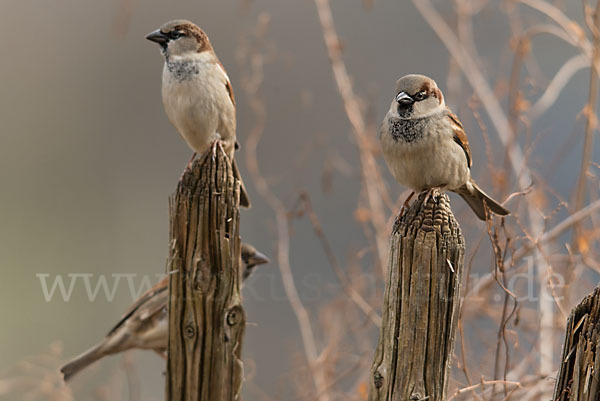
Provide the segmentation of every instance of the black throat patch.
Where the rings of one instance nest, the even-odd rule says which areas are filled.
[[[167,59],[166,64],[168,69],[176,80],[180,82],[188,80],[192,78],[199,73],[199,69],[197,63],[190,61],[183,61],[173,62]]]
[[[424,130],[426,129],[426,119],[400,119],[392,117],[388,119],[388,126],[389,124],[391,134],[395,141],[402,141],[408,143],[413,142],[422,138],[424,134]]]

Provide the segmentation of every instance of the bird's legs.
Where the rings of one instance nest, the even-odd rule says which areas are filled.
[[[193,163],[197,155],[197,152],[194,152],[188,162],[180,178],[180,181],[182,177],[183,178],[185,171],[190,170],[191,170],[192,166]],[[219,140],[215,140],[212,145],[211,148],[213,158],[216,157],[217,148]]]
[[[423,205],[426,205],[430,198],[434,200],[435,202],[436,197],[438,197],[440,193],[440,187],[432,187],[427,190],[425,197],[423,201]]]
[[[192,165],[193,162],[197,154],[198,153],[194,152],[191,157],[186,166],[186,170],[191,169]]]
[[[182,180],[184,176],[186,171],[191,170],[192,166],[192,164],[197,154],[198,153],[194,152],[191,157],[182,173],[180,177],[180,181]]]
[[[401,208],[400,212],[399,217],[402,217],[406,210],[409,206],[409,202],[415,194],[414,190],[413,192],[412,190],[411,192],[404,202]]]

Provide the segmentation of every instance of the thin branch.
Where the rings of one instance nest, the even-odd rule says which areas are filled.
[[[549,230],[536,240],[525,243],[523,246],[513,253],[512,260],[518,260],[522,258],[537,247],[540,247],[555,239],[565,231],[575,225],[582,220],[586,218],[600,208],[600,200],[597,200],[569,216]],[[510,264],[511,260],[508,260],[507,263]]]
[[[517,382],[501,380],[497,380],[485,381],[482,380],[479,384],[469,386],[461,388],[456,390],[453,395],[448,398],[447,401],[451,401],[459,395],[477,389],[479,386],[483,390],[484,386],[487,385],[503,384],[508,385],[512,385],[516,386],[520,388],[522,383]]]
[[[591,64],[586,56],[581,54],[571,58],[565,62],[553,78],[542,95],[538,99],[528,112],[527,115],[530,121],[536,121],[558,98],[558,97],[566,85],[575,74],[582,69],[587,67]]]
[[[304,201],[305,210],[313,227],[315,233],[319,239],[334,272],[342,284],[343,288],[347,295],[354,303],[373,323],[377,328],[381,327],[381,317],[363,297],[359,292],[355,290],[350,281],[346,276],[344,272],[340,267],[319,220],[312,206],[311,199],[307,193],[303,193],[300,198]]]
[[[364,185],[372,219],[372,225],[376,232],[377,260],[384,274],[385,264],[387,260],[387,228],[382,198],[388,197],[386,188],[370,148],[371,139],[367,132],[367,125],[364,119],[357,96],[354,92],[352,83],[343,60],[339,37],[336,31],[330,7],[329,0],[314,0],[316,5],[322,30],[330,61],[332,70],[344,107],[347,116],[353,129],[361,163],[362,181]]]
[[[574,43],[578,43],[581,48],[591,57],[591,44],[580,29],[578,24],[577,24],[563,13],[559,8],[548,2],[540,0],[518,0],[523,4],[535,9],[549,17],[558,25],[573,39]]]
[[[586,197],[587,180],[587,175],[591,160],[594,144],[594,134],[597,127],[597,120],[596,113],[598,85],[598,59],[600,56],[600,33],[595,29],[593,30],[594,38],[593,56],[592,59],[592,68],[590,73],[589,94],[588,100],[584,113],[586,117],[585,137],[584,141],[581,164],[575,197],[574,211],[579,211],[582,207]],[[600,0],[598,0],[596,8],[592,27],[597,27],[600,23]],[[575,235],[573,238],[573,248],[578,250],[577,241],[581,233],[579,224],[575,225]]]
[[[264,101],[260,93],[260,89],[263,81],[264,56],[258,52],[253,52],[250,61],[253,70],[244,87],[247,93],[251,108],[255,114],[256,122],[246,139],[245,148],[246,161],[248,170],[258,192],[265,201],[269,204],[275,215],[278,238],[277,245],[277,260],[286,295],[294,312],[299,326],[305,355],[310,369],[318,401],[330,401],[331,397],[328,390],[324,369],[317,362],[318,352],[310,317],[299,296],[294,280],[290,263],[289,252],[290,248],[289,225],[286,208],[279,198],[272,192],[258,165],[257,148],[264,131],[266,120],[266,111]],[[263,24],[268,24],[268,18],[264,18]]]
[[[579,221],[588,217],[593,213],[600,208],[600,200],[597,200],[577,212],[572,214],[556,225],[537,239],[527,242],[513,253],[512,257],[505,261],[505,267],[510,266],[513,262],[521,259],[526,256],[537,247],[543,246],[555,239]],[[496,280],[492,273],[487,273],[465,294],[465,299],[471,296],[479,294],[485,288],[486,288]]]

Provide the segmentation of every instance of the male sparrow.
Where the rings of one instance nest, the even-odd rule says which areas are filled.
[[[471,177],[470,169],[472,162],[471,154],[466,134],[462,125],[457,116],[451,112],[445,104],[443,95],[434,80],[425,76],[413,74],[402,77],[396,82],[396,95],[384,119],[380,133],[380,140],[385,160],[392,174],[399,183],[419,192],[425,190],[452,190],[463,198],[481,220],[485,220],[486,216],[484,203],[493,212],[502,216],[510,214],[509,210],[483,192]]]
[[[169,119],[179,133],[194,152],[192,160],[197,153],[204,153],[215,140],[220,139],[224,144],[224,148],[231,161],[234,174],[240,181],[240,206],[250,207],[249,199],[234,158],[234,151],[237,147],[236,138],[236,109],[233,89],[226,71],[216,55],[207,35],[203,30],[191,22],[184,20],[175,20],[166,23],[157,30],[147,35],[146,39],[158,43],[165,60],[162,79],[162,96],[164,108]]]
[[[105,356],[133,349],[151,349],[163,356],[167,349],[168,333],[168,319],[167,310],[169,277],[165,276],[156,285],[140,296],[126,312],[121,319],[110,331],[102,341],[69,362],[60,369],[66,382],[74,375],[89,365]],[[247,279],[253,271],[256,265],[268,263],[269,259],[250,244],[241,243],[241,258],[243,263],[242,280]]]

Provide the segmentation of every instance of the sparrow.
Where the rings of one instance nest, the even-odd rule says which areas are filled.
[[[405,203],[405,207],[415,192],[428,191],[427,197],[436,190],[449,190],[461,195],[480,220],[486,220],[486,204],[491,212],[503,216],[510,214],[509,210],[482,191],[471,176],[472,157],[464,127],[456,115],[446,106],[443,95],[434,80],[423,75],[411,74],[400,78],[396,84],[396,95],[383,121],[379,137],[385,161],[395,179],[401,184],[414,190]]]
[[[60,370],[66,382],[81,370],[105,356],[133,349],[148,349],[153,350],[164,357],[168,346],[168,316],[167,312],[169,275],[165,277],[142,295],[134,302],[117,323],[108,333],[102,341],[64,365]],[[269,262],[268,258],[250,244],[241,243],[241,257],[243,264],[242,279],[246,280],[254,270],[255,266]]]
[[[147,35],[146,39],[158,43],[165,60],[162,77],[162,98],[165,111],[170,121],[184,140],[194,152],[187,167],[189,167],[196,154],[206,152],[213,142],[220,139],[231,162],[234,175],[240,182],[240,206],[250,207],[250,202],[234,158],[234,152],[238,145],[236,141],[236,105],[232,86],[225,69],[216,54],[206,33],[192,22],[184,20],[173,20]]]

